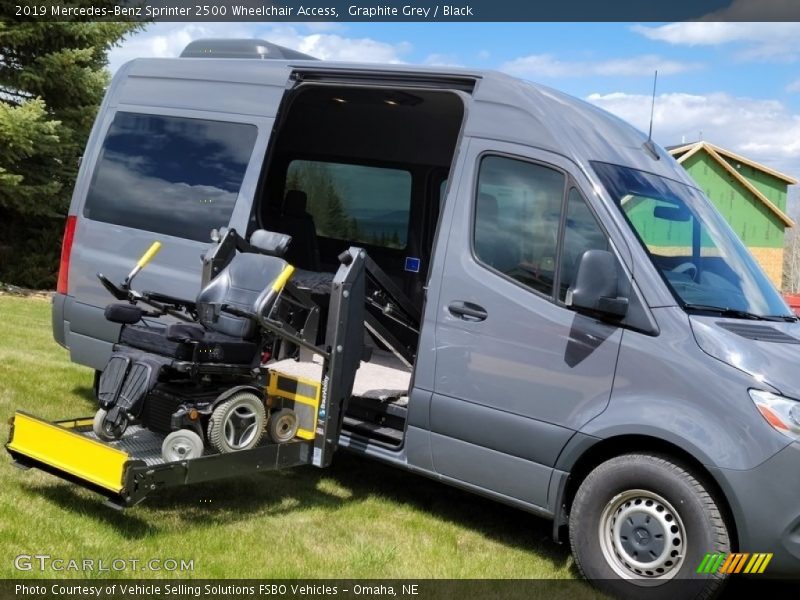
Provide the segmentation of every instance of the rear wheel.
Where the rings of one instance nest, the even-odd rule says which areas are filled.
[[[92,429],[96,436],[102,440],[107,441],[113,441],[121,438],[127,428],[128,423],[127,419],[123,419],[122,423],[117,426],[107,422],[106,417],[109,411],[101,408],[96,413],[93,420]]]
[[[718,506],[708,489],[689,468],[666,456],[651,454],[627,454],[607,460],[589,474],[579,487],[571,509],[569,523],[571,547],[577,564],[583,575],[601,589],[616,596],[635,598],[646,592],[649,598],[708,598],[718,591],[725,578],[718,573],[699,575],[696,571],[707,553],[726,553],[730,551],[728,531]]]
[[[290,409],[284,408],[271,414],[267,425],[269,438],[276,443],[284,443],[292,440],[297,433],[299,424],[296,413]]]
[[[250,449],[256,446],[263,436],[266,419],[266,412],[262,398],[251,392],[239,392],[221,403],[215,408],[210,418],[207,432],[209,443],[221,453]]]

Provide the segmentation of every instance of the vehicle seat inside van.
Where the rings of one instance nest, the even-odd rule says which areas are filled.
[[[298,190],[288,190],[285,195],[280,222],[280,228],[282,232],[291,236],[294,241],[291,245],[287,254],[287,261],[299,268],[311,271],[319,271],[320,263],[318,244],[315,224],[312,215],[307,212],[307,196],[305,192]]]

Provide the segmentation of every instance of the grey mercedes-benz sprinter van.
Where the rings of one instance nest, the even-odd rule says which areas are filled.
[[[69,210],[53,318],[54,335],[75,361],[98,370],[106,364],[120,327],[102,318],[108,298],[95,276],[99,270],[116,280],[155,238],[164,244],[158,259],[138,277],[139,286],[179,297],[194,297],[211,230],[225,226],[246,233],[261,228],[288,233],[293,239],[287,258],[297,269],[296,282],[322,298],[343,249],[361,246],[419,313],[418,324],[367,322],[373,353],[360,370],[373,378],[355,385],[340,444],[350,450],[490,497],[553,520],[556,539],[567,529],[581,573],[607,590],[632,594],[647,587],[683,597],[704,595],[717,588],[729,569],[710,568],[706,556],[745,553],[762,557],[744,570],[783,575],[800,573],[800,371],[796,368],[800,325],[738,238],[678,164],[637,130],[597,108],[548,88],[491,71],[330,63],[293,57],[270,60],[218,58],[135,59],[119,70],[110,86],[89,140]]]

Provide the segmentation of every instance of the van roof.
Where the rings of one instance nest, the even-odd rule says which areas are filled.
[[[400,85],[437,85],[472,90],[465,135],[528,145],[563,154],[589,172],[588,161],[597,160],[640,169],[695,185],[666,150],[657,147],[658,161],[642,148],[648,137],[623,120],[589,103],[546,86],[517,78],[492,70],[395,64],[354,63],[311,60],[271,60],[200,58],[147,59],[135,59],[122,67],[115,77],[111,93],[117,88],[118,102],[238,113],[274,117],[278,102],[267,102],[261,86],[280,86],[281,91],[292,72],[310,80],[324,77],[390,81]],[[195,93],[186,94],[183,103],[176,101],[167,80],[189,80],[197,85]],[[232,84],[227,92],[214,93],[208,84],[214,82]]]

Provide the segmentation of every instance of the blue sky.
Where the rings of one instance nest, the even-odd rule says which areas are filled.
[[[800,23],[725,23],[699,22],[667,24],[539,23],[368,23],[275,24],[271,23],[158,23],[131,37],[110,55],[112,71],[131,58],[146,56],[176,56],[190,40],[205,37],[258,37],[297,49],[323,59],[467,66],[497,69],[557,88],[614,112],[643,130],[647,127],[653,72],[658,67],[659,77],[654,136],[662,146],[696,140],[699,136],[795,176],[800,176]]]

